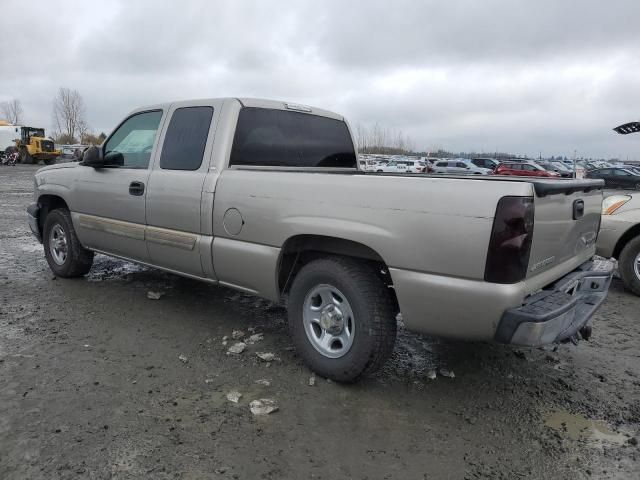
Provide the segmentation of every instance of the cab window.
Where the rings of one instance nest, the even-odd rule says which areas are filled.
[[[309,114],[272,109],[245,107],[240,110],[230,158],[230,165],[264,166],[277,167],[319,167],[356,168],[356,156],[352,140],[345,121]]]
[[[144,169],[148,167],[152,151],[162,115],[162,110],[157,110],[136,114],[130,117],[121,124],[105,144],[104,151],[105,156],[109,155],[113,156],[120,153],[122,157],[120,168],[131,168]]]
[[[176,109],[172,116],[163,144],[160,165],[160,169],[197,171],[201,165],[213,114],[213,108],[208,106],[186,107]]]

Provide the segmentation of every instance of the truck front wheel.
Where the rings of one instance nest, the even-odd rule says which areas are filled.
[[[81,245],[76,235],[69,211],[65,209],[54,209],[46,217],[44,226],[43,237],[45,256],[50,267],[55,275],[64,278],[77,277],[86,274],[92,266],[94,254]]]
[[[640,236],[637,236],[628,242],[623,249],[618,260],[618,270],[625,286],[635,294],[640,296]]]
[[[340,382],[353,382],[362,375],[379,369],[385,362],[393,350],[396,334],[395,308],[388,288],[379,276],[375,266],[352,259],[340,257],[331,257],[312,261],[303,266],[294,279],[289,295],[288,313],[289,327],[295,347],[307,365],[321,376]]]
[[[33,164],[34,160],[32,156],[31,156],[26,148],[22,148],[20,151],[20,163],[25,164]]]
[[[45,165],[52,165],[56,163],[56,159],[58,158],[49,158],[44,160]]]

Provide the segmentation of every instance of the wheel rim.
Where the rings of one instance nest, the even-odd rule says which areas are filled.
[[[305,298],[303,306],[303,321],[306,334],[310,342],[319,353],[328,358],[339,358],[347,354],[352,345],[355,334],[355,321],[353,313],[347,298],[336,288],[326,283],[315,287],[308,292]]]
[[[59,224],[55,224],[51,230],[49,236],[49,246],[51,255],[54,261],[58,265],[63,265],[66,260],[68,252],[67,236],[63,228]]]
[[[640,280],[640,254],[639,252],[634,261],[634,269],[636,277]]]

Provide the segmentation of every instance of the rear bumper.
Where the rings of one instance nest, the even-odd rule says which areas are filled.
[[[27,215],[29,226],[33,234],[41,244],[42,242],[42,237],[39,226],[39,219],[40,207],[35,203],[30,205],[27,209]]]
[[[594,262],[587,262],[552,285],[528,298],[522,306],[506,310],[498,326],[495,337],[497,342],[527,346],[539,346],[554,343],[573,338],[581,328],[585,326],[594,313],[605,299],[611,282],[612,272],[610,266],[603,270],[598,268]]]

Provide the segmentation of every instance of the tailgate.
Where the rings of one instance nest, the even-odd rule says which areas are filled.
[[[534,203],[535,207],[534,229],[527,279],[567,261],[567,272],[576,267],[569,261],[573,258],[584,260],[595,253],[595,246],[600,223],[602,199],[602,191],[599,183],[594,186],[590,181],[567,181],[555,180],[553,184],[534,185],[535,195]]]

